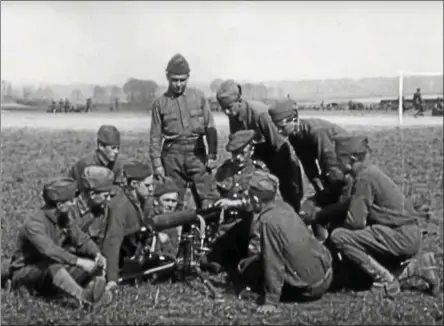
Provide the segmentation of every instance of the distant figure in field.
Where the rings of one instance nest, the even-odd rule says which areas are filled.
[[[86,101],[86,106],[85,111],[87,112],[91,112],[92,110],[92,102],[91,98],[88,98]]]
[[[415,117],[419,116],[417,115],[423,116],[424,114],[424,110],[423,103],[422,99],[421,92],[420,88],[418,88],[413,97],[413,103],[414,107],[417,112],[415,113]]]

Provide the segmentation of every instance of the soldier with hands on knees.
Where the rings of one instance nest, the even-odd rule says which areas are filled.
[[[82,304],[91,305],[101,303],[109,303],[112,298],[111,293],[105,290],[106,281],[103,275],[103,269],[106,269],[106,259],[101,255],[98,247],[78,226],[69,216],[69,211],[77,191],[77,183],[71,178],[60,178],[44,184],[43,195],[45,203],[40,212],[32,215],[26,220],[20,229],[17,242],[17,247],[11,261],[10,271],[13,288],[25,287],[31,290],[46,294],[61,291],[79,300]],[[66,250],[68,244],[74,251]]]
[[[172,178],[180,190],[178,210],[183,207],[183,200],[187,185],[191,183],[191,189],[197,207],[203,206],[206,198],[205,189],[205,184],[211,169],[215,168],[217,161],[217,132],[213,116],[210,110],[208,101],[200,91],[188,88],[187,84],[190,74],[190,69],[187,61],[181,54],[177,54],[172,57],[167,66],[166,73],[169,84],[168,90],[154,101],[152,108],[152,116],[150,132],[150,145],[149,152],[155,174],[161,178],[165,176]],[[205,137],[208,145],[208,154],[204,141]]]

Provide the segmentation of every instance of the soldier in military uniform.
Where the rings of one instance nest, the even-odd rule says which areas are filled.
[[[84,232],[87,234],[101,247],[105,234],[106,225],[109,212],[108,203],[112,195],[118,194],[117,187],[114,183],[114,173],[106,167],[93,165],[85,168],[82,173],[80,180],[81,190],[71,210],[72,217]]]
[[[261,313],[267,313],[276,311],[282,294],[289,294],[288,299],[297,300],[312,300],[320,298],[330,287],[333,278],[332,259],[328,249],[315,239],[307,227],[301,219],[288,204],[276,199],[276,195],[278,187],[278,180],[274,175],[261,171],[255,171],[250,178],[248,194],[253,212],[257,213],[258,227],[260,239],[260,249],[253,259],[244,260],[239,264],[239,268],[244,278],[248,283],[256,286],[262,295],[261,305],[257,311]]]
[[[421,231],[418,224],[418,215],[409,199],[405,198],[401,189],[386,175],[377,167],[368,161],[368,139],[363,136],[342,136],[336,138],[336,153],[343,171],[351,173],[354,178],[350,201],[347,205],[347,213],[341,227],[335,229],[330,236],[330,240],[334,248],[346,259],[366,273],[373,281],[373,289],[391,297],[397,295],[400,291],[399,281],[415,276],[423,278],[428,284],[432,293],[436,295],[439,290],[439,281],[436,274],[436,262],[433,253],[418,254],[421,244]]]
[[[101,273],[103,268],[106,268],[106,259],[101,255],[98,247],[85,233],[81,231],[76,223],[71,220],[68,213],[76,194],[77,185],[74,180],[67,178],[60,178],[45,184],[43,190],[43,196],[45,203],[40,212],[30,215],[20,229],[17,242],[17,248],[11,260],[10,273],[13,289],[24,287],[42,294],[50,295],[60,291],[77,299],[83,304],[109,303],[112,298],[111,293],[105,290],[105,279]],[[66,246],[71,245],[74,250],[70,252]]]
[[[415,110],[417,111],[414,116],[417,117],[419,114],[419,116],[423,116],[424,114],[424,109],[422,97],[420,88],[418,88],[413,97],[413,102]]]
[[[215,206],[221,207],[225,210],[224,221],[221,226],[219,236],[213,247],[213,251],[209,256],[209,260],[217,263],[229,269],[236,265],[239,260],[258,248],[255,239],[254,224],[253,215],[250,208],[247,195],[248,183],[252,173],[257,170],[268,171],[266,166],[262,161],[253,160],[255,130],[241,130],[229,136],[229,141],[226,146],[227,152],[231,153],[232,158],[225,161],[217,170],[212,188],[209,192],[213,194],[219,194],[219,199],[215,202]]]
[[[259,160],[264,162],[270,171],[279,178],[280,184],[280,191],[285,201],[289,203],[298,213],[303,195],[303,187],[301,171],[298,159],[296,155],[284,138],[280,136],[276,128],[270,119],[268,112],[268,106],[261,102],[242,100],[241,87],[232,80],[227,80],[221,84],[216,96],[218,101],[224,112],[229,117],[229,123],[230,133],[234,133],[237,131],[250,129],[255,131],[255,150],[254,157]]]
[[[166,176],[172,178],[180,190],[179,195],[179,209],[183,208],[183,200],[187,185],[190,184],[194,199],[198,208],[206,198],[205,189],[206,179],[211,176],[210,170],[216,167],[217,159],[217,132],[213,117],[207,101],[202,92],[186,87],[190,72],[189,64],[181,54],[175,54],[167,65],[166,73],[169,84],[168,90],[154,101],[152,109],[152,116],[150,132],[150,147],[149,151],[155,174],[162,178]],[[205,136],[208,146],[208,155],[204,142]]]
[[[120,149],[120,132],[115,126],[109,125],[102,125],[97,132],[97,149],[93,152],[77,161],[70,170],[68,176],[78,181],[79,181],[83,171],[87,166],[96,165],[105,167],[111,170],[114,174],[115,178],[114,182],[118,185],[122,183],[122,173],[125,160],[119,153]],[[81,191],[81,185],[79,182],[79,188]]]

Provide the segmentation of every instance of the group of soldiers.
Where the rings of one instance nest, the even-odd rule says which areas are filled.
[[[295,101],[286,99],[269,107],[262,103],[243,99],[241,87],[233,80],[224,81],[217,92],[217,100],[228,118],[230,135],[225,150],[232,155],[220,165],[218,154],[218,131],[208,103],[201,92],[186,87],[191,72],[188,62],[181,54],[175,54],[166,66],[166,75],[169,85],[167,91],[153,102],[148,163],[130,161],[120,155],[120,133],[115,126],[105,125],[98,130],[96,151],[75,163],[68,176],[49,181],[43,188],[44,206],[39,213],[31,214],[20,229],[16,249],[4,278],[15,289],[22,287],[38,291],[61,290],[88,305],[100,305],[112,300],[113,291],[118,288],[119,262],[123,256],[133,256],[139,245],[140,230],[152,216],[185,209],[184,197],[187,187],[191,190],[196,208],[221,207],[225,217],[210,252],[202,263],[210,272],[234,275],[240,288],[257,292],[260,296],[259,313],[275,312],[284,293],[295,299],[317,299],[333,287],[337,279],[347,280],[368,276],[372,292],[391,297],[399,294],[402,282],[412,277],[419,277],[426,281],[431,292],[435,295],[439,287],[434,254],[420,252],[422,237],[417,213],[409,199],[404,197],[401,189],[381,170],[370,162],[371,147],[366,136],[350,134],[339,126],[321,119],[300,119]],[[315,195],[304,197],[303,172],[310,182]],[[168,244],[173,231],[158,234],[161,243]]]
[[[70,102],[68,98],[64,99],[66,100],[60,99],[58,103],[54,100],[51,101],[51,103],[47,109],[47,112],[51,113],[62,112],[80,112],[82,111],[87,112],[91,112],[92,110],[92,99],[90,98],[86,99],[86,104],[85,106],[81,105],[74,105]]]

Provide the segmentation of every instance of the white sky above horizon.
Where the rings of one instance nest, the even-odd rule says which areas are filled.
[[[313,2],[294,1],[226,2],[171,1],[121,2],[67,1],[63,2],[37,1],[1,1],[1,77],[6,80],[24,82],[123,84],[129,77],[152,79],[159,83],[165,83],[165,67],[171,56],[179,51],[187,58],[191,67],[191,80],[208,83],[215,78],[229,78],[252,81],[286,80],[396,76],[400,70],[443,73],[443,1]]]

